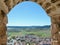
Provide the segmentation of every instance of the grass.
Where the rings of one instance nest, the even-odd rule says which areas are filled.
[[[30,31],[22,30],[18,32],[8,32],[9,36],[10,37],[14,36],[18,36],[30,34],[34,34],[40,37],[44,37],[42,38],[46,37],[50,37],[51,35],[50,30],[46,29],[48,30],[38,30],[34,31],[32,30]]]

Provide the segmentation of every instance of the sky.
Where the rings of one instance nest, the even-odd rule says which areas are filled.
[[[38,4],[34,2],[29,1],[25,1],[23,2],[22,2],[17,5],[7,14],[8,18],[8,22],[7,26],[39,26],[50,25],[51,23],[49,15],[48,17],[47,14],[42,7]]]

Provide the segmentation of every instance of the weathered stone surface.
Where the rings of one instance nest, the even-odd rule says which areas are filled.
[[[3,12],[7,14],[8,12],[8,8],[4,2],[4,0],[0,0],[0,9],[4,11]]]
[[[6,18],[7,14],[6,16],[5,14],[1,9],[0,11],[0,45],[6,45],[7,39],[6,30],[7,30],[6,26],[7,22],[7,16]]]
[[[51,18],[51,28],[52,26],[51,30],[51,34],[52,40],[51,39],[52,45],[60,45],[60,0],[32,0],[32,1],[36,2],[41,5],[46,12],[47,12],[48,16],[52,17]],[[7,16],[7,14],[14,6],[23,1],[26,1],[24,0],[0,0],[0,45],[6,45],[7,40],[6,29],[7,31],[6,26],[6,25],[8,21]],[[2,38],[2,39],[1,40],[1,38]]]

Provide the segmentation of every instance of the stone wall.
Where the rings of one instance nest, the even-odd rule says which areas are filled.
[[[49,17],[50,15],[51,19],[51,28],[52,26],[51,30],[51,34],[52,40],[51,39],[52,45],[60,45],[60,37],[59,39],[60,35],[60,0],[32,0],[32,1],[37,3],[42,6],[42,7],[47,13]],[[7,40],[6,31],[7,31],[6,27],[7,21],[8,23],[7,15],[12,8],[19,3],[23,1],[26,1],[24,0],[0,0],[0,45],[6,45]]]

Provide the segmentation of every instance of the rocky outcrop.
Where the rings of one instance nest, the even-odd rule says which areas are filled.
[[[36,2],[43,7],[43,8],[47,13],[49,17],[50,15],[51,19],[51,28],[52,26],[51,31],[51,36],[52,34],[51,38],[52,36],[52,42],[51,40],[52,44],[53,45],[60,45],[60,37],[59,39],[60,35],[60,0],[31,0],[35,2]],[[6,45],[7,40],[6,31],[7,30],[6,27],[7,21],[8,23],[7,15],[12,8],[19,3],[23,1],[26,1],[24,0],[0,0],[0,45]],[[28,0],[28,1],[29,1],[30,0]]]

